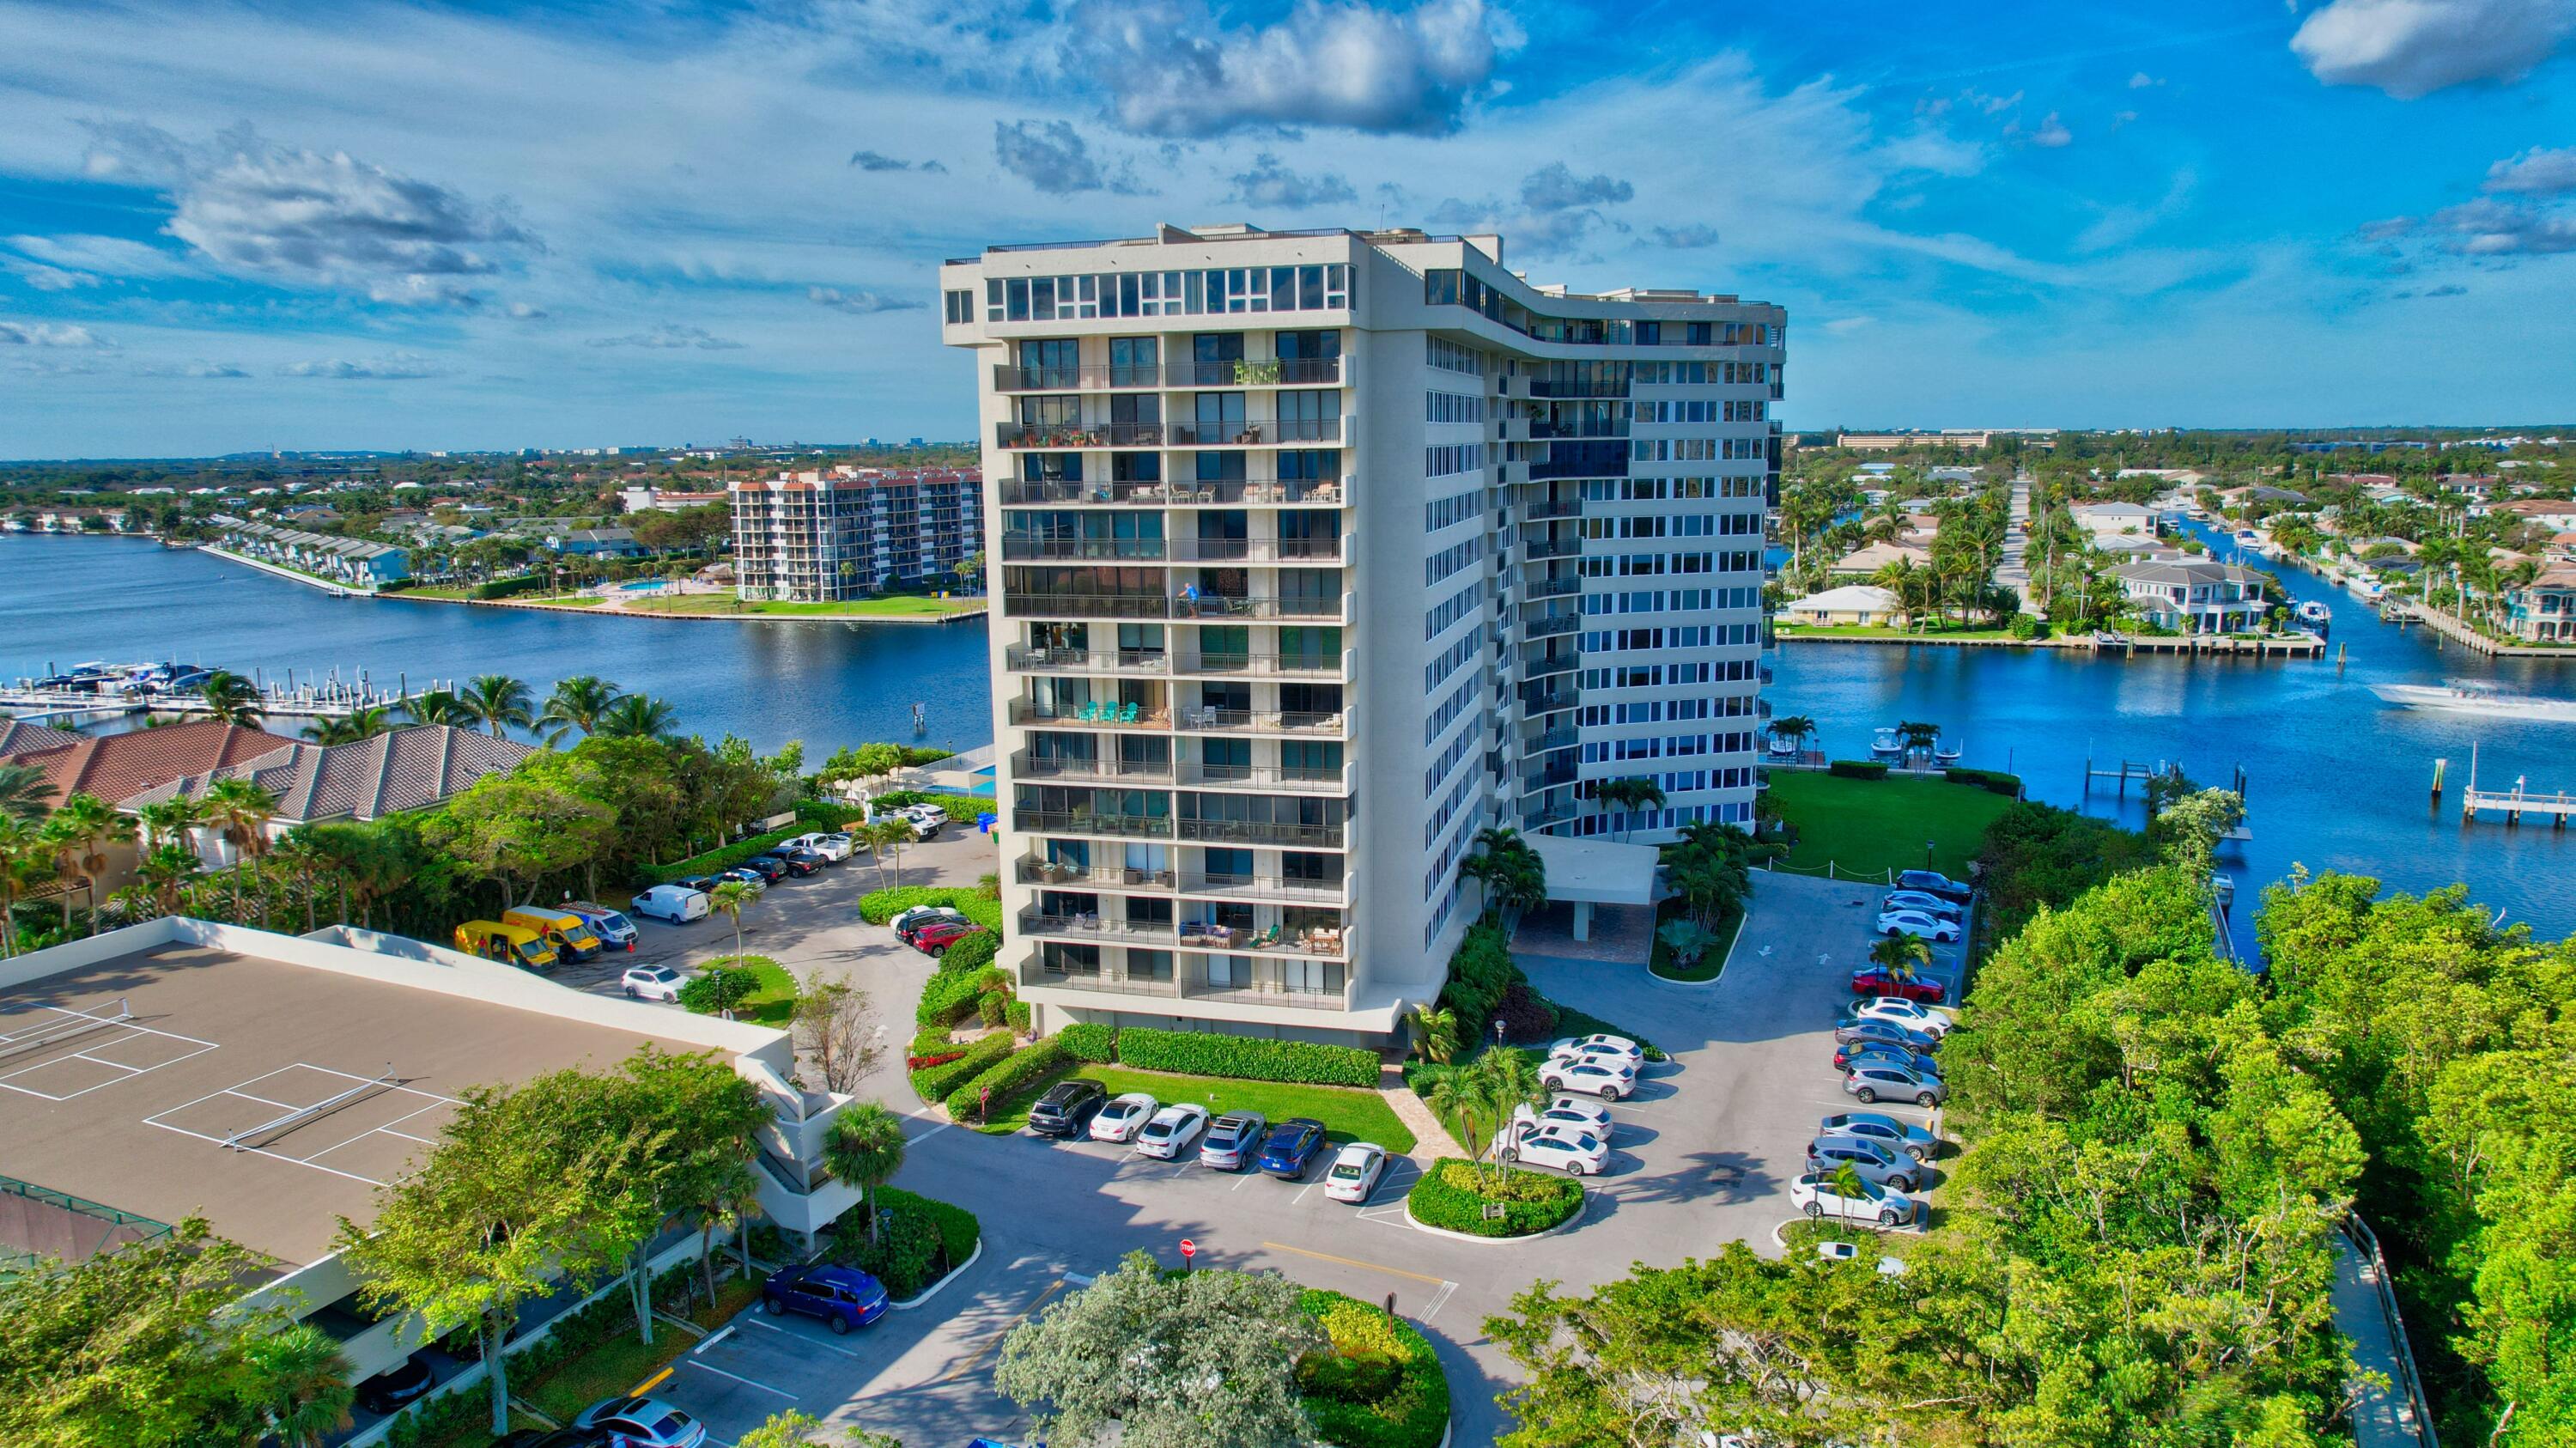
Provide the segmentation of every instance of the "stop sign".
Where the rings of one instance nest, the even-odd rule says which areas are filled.
[[[1185,1260],[1193,1258],[1197,1249],[1194,1242],[1190,1239],[1182,1239],[1179,1244],[1179,1251]]]

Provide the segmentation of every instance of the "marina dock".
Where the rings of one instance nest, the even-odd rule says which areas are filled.
[[[194,690],[159,692],[111,688],[69,689],[36,687],[36,680],[21,679],[0,690],[0,711],[19,721],[68,727],[142,714],[194,717],[214,712],[207,700]],[[416,691],[401,677],[391,690],[380,687],[363,671],[345,680],[336,669],[324,676],[288,670],[282,681],[269,681],[259,670],[250,675],[258,694],[256,708],[263,717],[322,719],[345,717],[364,709],[397,708],[420,693],[454,686],[432,680]]]

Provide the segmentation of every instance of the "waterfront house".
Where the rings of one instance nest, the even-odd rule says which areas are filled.
[[[75,737],[75,742],[32,748],[6,756],[7,763],[33,767],[42,775],[51,803],[57,804],[75,793],[87,793],[115,803],[189,774],[208,772],[274,752],[296,742],[284,736],[207,718],[115,735]],[[101,900],[132,879],[137,845],[119,842],[102,850],[108,865],[96,878],[95,898]]]
[[[2155,510],[2144,505],[2114,502],[2075,505],[2069,511],[2075,524],[2086,531],[2097,544],[2105,539],[2124,535],[2151,537],[2157,532],[2159,517]]]
[[[222,529],[221,544],[226,550],[356,587],[378,587],[411,577],[408,550],[395,545],[311,532],[220,516],[214,520]]]
[[[327,746],[296,742],[250,759],[176,777],[118,801],[127,814],[177,797],[198,798],[218,779],[246,778],[266,789],[279,803],[264,832],[274,841],[296,825],[335,820],[369,821],[442,803],[490,774],[507,772],[533,751],[531,747],[470,730],[441,725],[397,729],[364,740]],[[231,864],[234,851],[218,830],[199,830],[193,844],[210,868]]]
[[[2490,512],[2507,516],[2557,532],[2576,530],[2576,502],[2562,500],[2518,499],[2490,507]]]
[[[631,530],[623,528],[582,528],[547,536],[544,543],[550,550],[565,556],[610,557],[637,557],[649,551],[635,537]]]
[[[1877,626],[1892,623],[1902,612],[1897,596],[1891,590],[1871,585],[1857,584],[1834,588],[1785,604],[1781,611],[1789,622],[1808,625]]]
[[[0,762],[8,761],[11,756],[46,749],[64,748],[81,742],[86,736],[77,733],[0,716]]]
[[[2232,633],[2259,630],[2274,602],[2267,596],[2268,582],[2260,573],[2239,566],[2207,561],[2125,563],[2112,569],[2137,615],[2160,627],[2187,633]]]
[[[2516,637],[2535,642],[2576,642],[2576,564],[2558,564],[2545,568],[2531,584],[2506,590],[2504,599],[2506,605],[2505,628]]]
[[[1928,541],[1909,536],[1890,542],[1871,542],[1835,561],[1828,571],[1837,576],[1870,577],[1880,569],[1901,559],[1919,568],[1930,566],[1931,556]]]

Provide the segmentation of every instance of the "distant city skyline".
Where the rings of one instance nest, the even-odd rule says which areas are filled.
[[[2576,371],[2576,109],[2564,53],[2576,20],[2559,0],[2342,0],[2285,6],[1987,7],[1971,29],[1942,13],[1833,7],[1544,6],[1467,0],[1214,9],[1198,0],[661,6],[632,12],[495,3],[369,7],[140,3],[114,9],[0,0],[0,456],[192,456],[248,451],[602,446],[663,436],[968,437],[972,380],[939,343],[935,269],[993,236],[1082,239],[1218,221],[1497,232],[1534,283],[1685,285],[1784,304],[1795,343],[1787,426],[2335,427],[2526,422],[2564,413]]]

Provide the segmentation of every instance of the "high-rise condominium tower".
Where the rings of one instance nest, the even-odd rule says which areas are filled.
[[[1764,504],[1776,481],[1785,314],[1779,307],[1687,291],[1581,293],[1530,284],[1503,266],[1500,238],[1224,226],[1101,243],[999,247],[943,267],[946,342],[976,350],[994,609],[991,650],[1010,968],[1045,1029],[1096,1019],[1379,1043],[1441,985],[1448,956],[1480,903],[1459,870],[1482,827],[1655,843],[1691,821],[1750,821],[1755,781]],[[1603,809],[1600,781],[1653,779],[1665,802],[1630,814]]]

